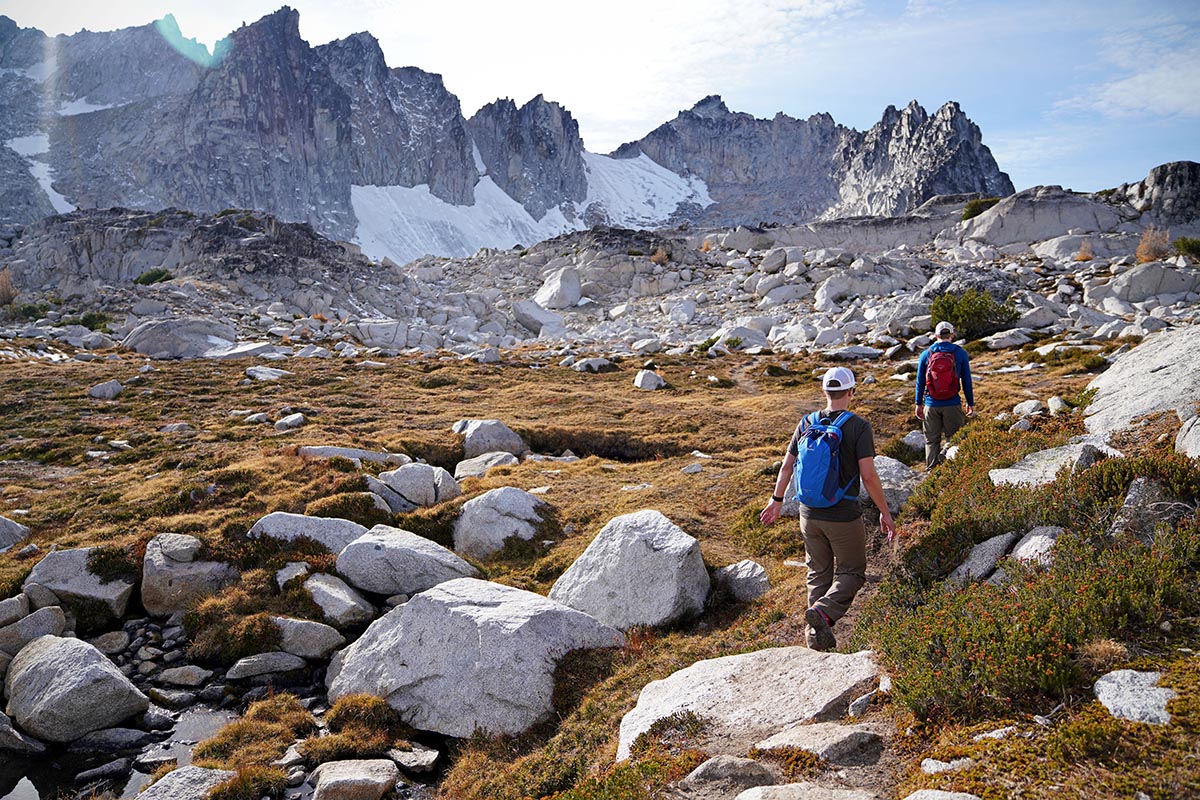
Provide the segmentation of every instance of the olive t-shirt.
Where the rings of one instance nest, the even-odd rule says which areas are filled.
[[[833,522],[844,522],[856,520],[863,514],[859,499],[849,499],[863,494],[858,463],[859,459],[875,456],[872,430],[869,423],[859,415],[852,415],[841,428],[843,434],[839,451],[839,486],[849,485],[845,497],[833,506],[822,508],[815,508],[800,504],[799,512],[802,517]],[[807,416],[798,424],[788,447],[788,452],[799,458],[798,444]],[[821,410],[820,415],[821,423],[826,424],[835,420],[841,411],[828,412]]]

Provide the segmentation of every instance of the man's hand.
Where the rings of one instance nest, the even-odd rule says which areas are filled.
[[[881,515],[880,520],[881,531],[887,534],[888,543],[891,543],[896,535],[896,530],[893,521],[889,512],[885,510]]]
[[[924,420],[924,410],[922,405],[916,404],[914,407],[914,416],[919,420]]]
[[[772,500],[763,510],[760,514],[760,521],[763,525],[768,526],[774,523],[780,515],[782,508],[782,503],[774,500]]]
[[[974,405],[966,405],[966,417],[970,417],[974,415]]]

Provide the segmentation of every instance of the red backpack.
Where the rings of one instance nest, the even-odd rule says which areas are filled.
[[[927,366],[926,375],[926,393],[932,400],[950,400],[959,394],[960,383],[954,352],[936,351],[931,353]]]

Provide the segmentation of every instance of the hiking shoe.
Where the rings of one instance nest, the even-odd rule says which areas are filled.
[[[810,649],[816,649],[816,633],[811,626],[806,625],[804,634],[806,646]]]
[[[815,606],[805,611],[805,620],[813,630],[813,640],[808,646],[812,649],[819,651],[827,651],[836,648],[836,640],[829,624],[824,615]]]

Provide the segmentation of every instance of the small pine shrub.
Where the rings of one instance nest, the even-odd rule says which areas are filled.
[[[15,288],[12,282],[10,268],[6,267],[0,271],[0,307],[8,306],[12,304],[19,293]]]
[[[49,310],[49,306],[43,304],[23,303],[13,306],[12,313],[18,318],[24,319],[32,321],[41,318]]]
[[[627,249],[627,255],[633,257],[643,256],[645,255],[644,251],[636,249]]]
[[[108,323],[112,322],[112,317],[105,312],[89,311],[81,315],[80,320],[80,324],[89,329],[95,331],[102,331],[107,330]]]
[[[1019,320],[1019,314],[1011,302],[999,303],[986,291],[979,291],[972,288],[967,290],[960,295],[944,294],[934,300],[929,310],[934,325],[943,320],[949,321],[961,335],[968,339],[973,339],[1001,329],[1005,325]]]
[[[651,264],[652,263],[659,266],[664,266],[670,261],[670,255],[664,247],[659,246],[650,257]]]
[[[95,548],[89,553],[87,565],[89,572],[99,577],[102,584],[120,581],[135,583],[140,576],[140,567],[135,555],[125,548],[111,545],[106,545]]]
[[[137,285],[149,285],[170,280],[174,277],[172,273],[165,268],[159,267],[144,272],[137,277],[134,282]]]
[[[965,221],[973,218],[977,216],[998,203],[1001,198],[997,197],[989,197],[987,198],[976,198],[967,202],[962,214],[962,220]]]
[[[1169,230],[1150,225],[1143,234],[1139,242],[1135,255],[1138,263],[1146,263],[1160,260],[1167,257],[1170,253],[1169,244]]]
[[[1177,254],[1187,256],[1193,258],[1200,258],[1200,238],[1192,237],[1179,237],[1173,242],[1173,246]],[[0,306],[4,303],[0,299]]]

